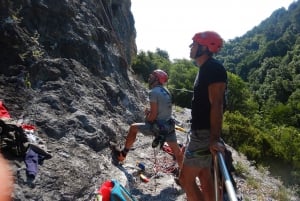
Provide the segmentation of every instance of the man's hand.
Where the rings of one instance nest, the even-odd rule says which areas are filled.
[[[223,156],[225,154],[223,154],[225,150],[225,147],[222,143],[218,142],[214,142],[216,143],[212,143],[210,146],[210,151],[212,154],[216,154],[217,152],[221,152]]]

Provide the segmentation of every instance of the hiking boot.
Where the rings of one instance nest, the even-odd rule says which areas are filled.
[[[126,158],[126,154],[127,155],[124,151],[115,151],[116,157],[117,158],[119,162],[123,162]]]
[[[110,143],[110,147],[112,151],[112,155],[114,159],[115,159],[119,162],[123,162],[126,158],[127,152],[124,151],[124,149],[120,149],[122,148],[118,145],[114,143]]]

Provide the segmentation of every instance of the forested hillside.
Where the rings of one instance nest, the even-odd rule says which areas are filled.
[[[228,86],[228,100],[223,129],[223,135],[227,142],[240,151],[246,154],[248,158],[270,167],[282,165],[289,174],[284,180],[289,183],[299,185],[300,177],[300,83],[300,1],[294,1],[287,10],[283,8],[274,11],[272,15],[244,35],[226,42],[221,52],[216,57],[223,62],[228,72],[229,81]],[[133,70],[145,79],[149,72],[155,68],[161,68],[167,71],[170,76],[169,88],[174,96],[175,104],[185,107],[190,107],[193,84],[197,69],[190,60],[170,60],[167,52],[158,48],[155,52],[140,52],[134,62]]]
[[[271,121],[277,124],[284,124],[296,127],[300,127],[299,105],[298,105],[300,94],[299,90],[300,82],[299,71],[300,73],[300,64],[299,60],[300,54],[300,1],[290,4],[288,10],[281,8],[274,12],[268,19],[264,20],[261,24],[250,31],[243,36],[230,41],[226,43],[222,51],[217,57],[222,60],[229,71],[238,75],[249,84],[250,89],[254,96],[254,100],[259,104],[260,111],[269,117]]]

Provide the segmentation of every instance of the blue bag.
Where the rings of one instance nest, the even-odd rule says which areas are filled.
[[[136,201],[134,197],[129,193],[125,187],[116,180],[114,179],[110,180],[108,180],[103,183],[96,194],[96,201]]]
[[[110,201],[136,201],[134,197],[129,193],[125,187],[116,180],[114,179],[110,180],[112,181],[114,185],[111,191]]]

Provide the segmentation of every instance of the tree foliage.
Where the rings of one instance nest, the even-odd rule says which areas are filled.
[[[242,114],[246,116],[250,116],[253,115],[258,108],[258,104],[254,101],[254,97],[251,93],[251,92],[247,83],[243,81],[240,77],[232,73],[228,72],[228,76],[227,95],[227,104],[226,109],[231,112],[238,111]]]
[[[174,102],[178,105],[182,107],[186,107],[190,108],[191,107],[191,103],[193,86],[194,81],[198,71],[198,69],[191,61],[187,60],[176,60],[173,64],[171,69],[170,70],[170,81],[168,86],[173,95]]]
[[[132,68],[133,70],[136,74],[141,76],[144,82],[147,82],[149,74],[154,70],[157,69],[161,69],[169,73],[171,62],[169,59],[169,56],[167,52],[158,48],[157,48],[155,53],[154,53],[150,51],[144,52],[145,51],[140,51],[133,61]]]

